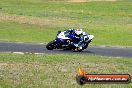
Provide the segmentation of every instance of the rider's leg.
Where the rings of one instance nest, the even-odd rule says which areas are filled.
[[[82,48],[83,44],[82,46],[83,38],[84,37],[80,37],[78,44],[77,44],[79,49],[83,49]]]

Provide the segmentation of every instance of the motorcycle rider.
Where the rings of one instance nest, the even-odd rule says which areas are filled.
[[[83,36],[88,34],[84,33],[86,32],[83,32],[83,30],[79,28],[77,29],[68,29],[66,32],[70,33],[68,35],[69,38],[73,40],[73,42],[68,41],[71,42],[69,43],[75,46],[76,47],[78,48],[76,49],[82,49]]]

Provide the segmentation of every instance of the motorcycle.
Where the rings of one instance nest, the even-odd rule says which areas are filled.
[[[70,50],[78,52],[80,52],[88,47],[89,43],[91,42],[94,37],[94,35],[87,34],[83,35],[81,35],[81,38],[80,36],[82,43],[81,44],[82,48],[81,49],[77,46],[76,45],[79,41],[78,37],[75,38],[77,39],[73,41],[72,37],[76,37],[74,36],[69,37],[71,38],[68,37],[69,33],[70,32],[63,31],[65,32],[58,31],[57,35],[55,39],[56,40],[54,40],[50,42],[46,45],[46,48],[49,50],[57,49]]]

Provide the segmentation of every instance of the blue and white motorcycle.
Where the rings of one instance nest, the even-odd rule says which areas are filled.
[[[75,39],[73,40],[73,37],[75,38],[75,36],[71,36],[70,38],[69,36],[69,32],[65,31],[64,32],[58,31],[58,33],[55,39],[55,40],[52,41],[47,44],[46,47],[48,50],[59,49],[67,50],[71,50],[75,51],[80,52],[88,47],[89,43],[91,42],[94,37],[93,35],[87,34],[81,35],[81,38],[80,36],[82,43],[81,44],[82,48],[81,49],[77,46],[75,45],[78,44],[79,40],[80,41],[78,38],[77,36],[76,38],[76,42]]]

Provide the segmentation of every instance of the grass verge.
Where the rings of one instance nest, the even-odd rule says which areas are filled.
[[[131,27],[132,29],[132,11],[131,13],[132,6],[130,2],[131,1],[123,1],[107,2],[103,1],[97,2],[77,3],[63,2],[58,2],[60,1],[55,2],[39,0],[20,0],[22,1],[14,0],[1,0],[0,3],[0,41],[6,41],[27,42],[44,42],[46,43],[54,39],[58,30],[63,30],[71,28],[77,28],[79,27],[84,29],[87,33],[92,33],[95,37],[94,42],[91,44],[96,45],[119,46],[131,46],[132,44],[132,32]]]
[[[21,55],[9,53],[0,53],[0,87],[5,88],[30,88],[45,88],[49,87],[54,88],[80,88],[80,85],[77,84],[75,80],[75,77],[77,73],[77,68],[80,64],[86,69],[87,73],[97,73],[97,74],[101,73],[108,74],[113,73],[119,74],[126,73],[132,75],[132,69],[131,71],[132,63],[132,58],[122,58],[106,57],[90,55],[60,55],[62,54],[54,55],[46,55],[48,54],[40,55],[29,54]],[[84,88],[90,87],[91,88],[125,88],[131,88],[132,86],[131,82],[130,84],[90,84],[82,86]]]

